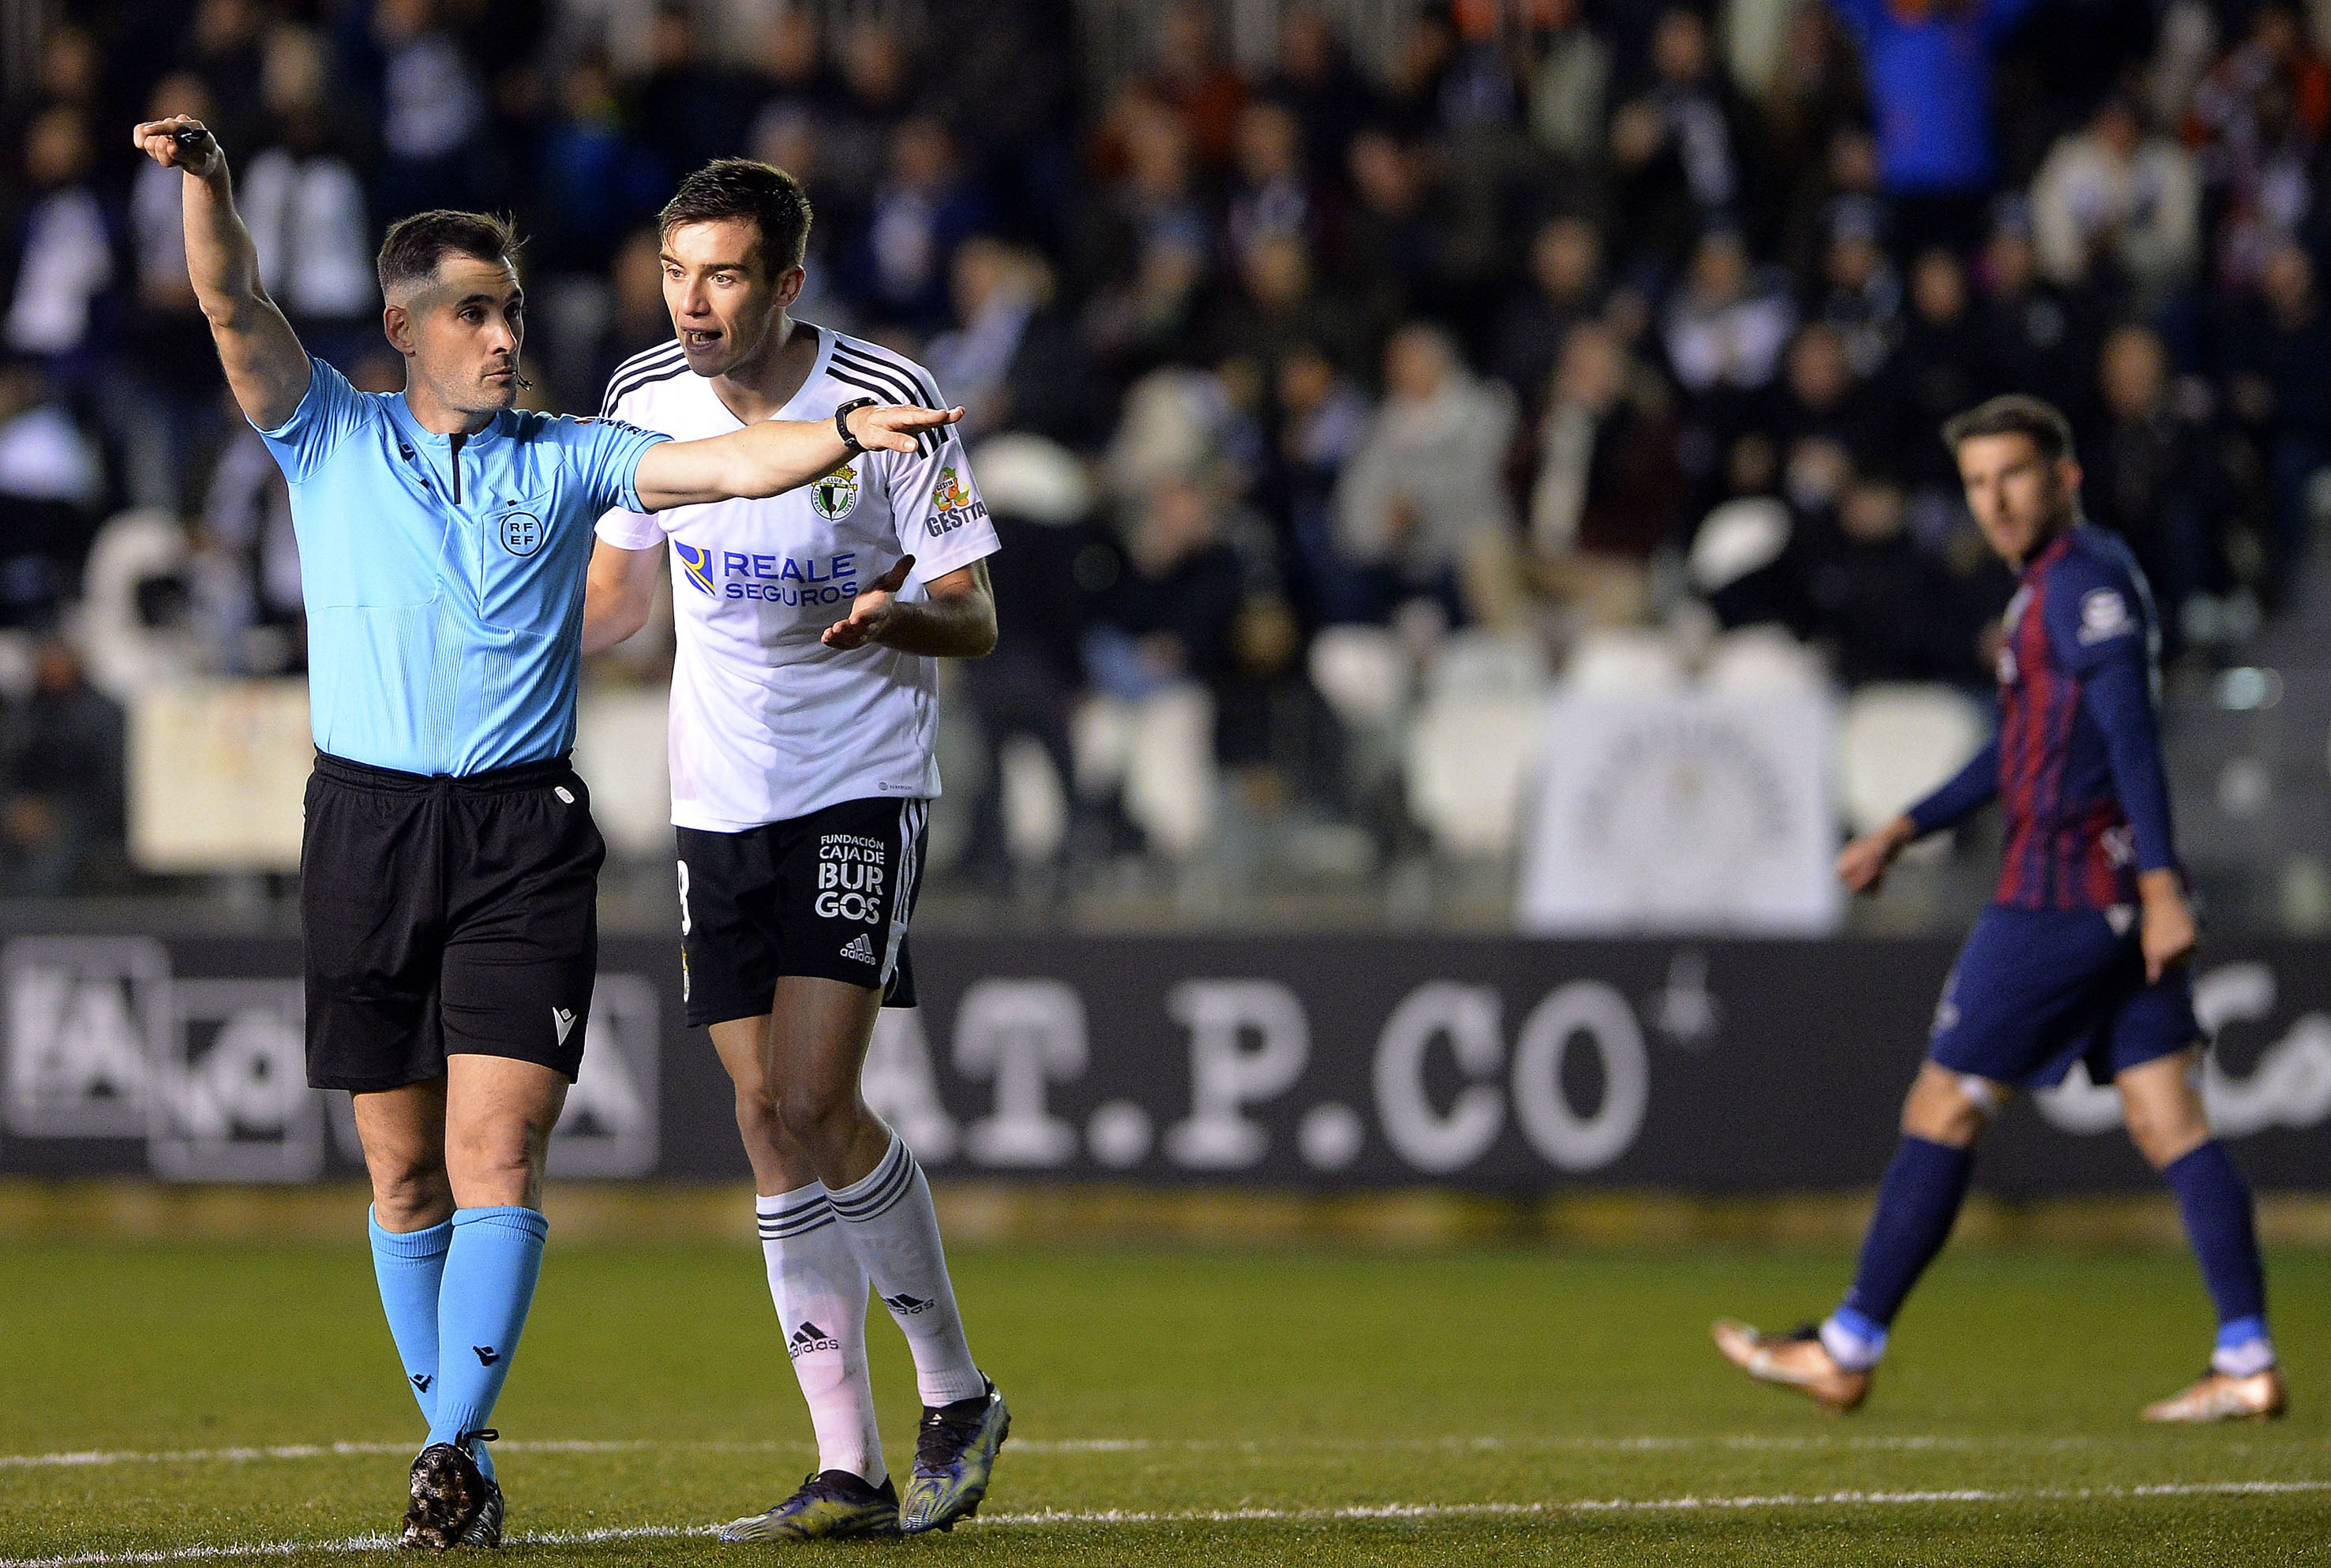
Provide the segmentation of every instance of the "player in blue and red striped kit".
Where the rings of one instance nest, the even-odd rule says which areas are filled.
[[[2221,1323],[2209,1373],[2196,1384],[2145,1410],[2146,1420],[2192,1421],[2281,1414],[2287,1396],[2265,1321],[2264,1284],[2250,1192],[2224,1147],[2211,1136],[2193,1072],[2203,1043],[2187,964],[2196,936],[2175,854],[2156,716],[2158,629],[2144,576],[2120,538],[2081,520],[2069,425],[2050,404],[2008,395],[1957,417],[1943,432],[1956,454],[1969,505],[1987,541],[2021,575],[1999,659],[1999,735],[1961,773],[1896,821],[1846,847],[1838,871],[1854,891],[1872,890],[1903,848],[1998,799],[2009,831],[1999,884],[1945,985],[1927,1059],[1904,1105],[1901,1142],[1884,1178],[1852,1288],[1829,1319],[1788,1335],[1767,1335],[1729,1320],[1715,1327],[1719,1349],[1755,1377],[1798,1388],[1828,1407],[1850,1411],[1863,1401],[1898,1307],[1948,1236],[1967,1187],[1973,1145],[2008,1092],[2059,1083],[2076,1061],[2118,1088],[2132,1141],[2173,1188]]]

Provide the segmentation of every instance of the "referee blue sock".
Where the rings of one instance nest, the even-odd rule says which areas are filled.
[[[2229,1375],[2249,1375],[2273,1364],[2275,1357],[2266,1331],[2263,1266],[2256,1236],[2252,1196],[2241,1173],[2222,1143],[2213,1137],[2167,1165],[2161,1173],[2176,1195],[2189,1240],[2222,1324],[2212,1364]]]
[[[541,1212],[519,1205],[459,1209],[452,1218],[452,1237],[444,1265],[439,1301],[439,1339],[442,1351],[429,1443],[452,1442],[487,1428],[521,1335],[538,1277],[547,1223]],[[483,1466],[482,1443],[472,1448]]]
[[[376,1211],[368,1211],[368,1231],[380,1297],[405,1376],[425,1421],[434,1421],[439,1366],[439,1311],[441,1283],[454,1228],[449,1220],[415,1232],[389,1232],[379,1224]]]
[[[1883,1345],[1883,1335],[1921,1274],[1946,1241],[1965,1193],[1972,1164],[1972,1152],[1904,1134],[1882,1181],[1879,1199],[1865,1238],[1856,1278],[1839,1311],[1838,1319],[1849,1326],[1874,1326],[1880,1331],[1862,1364],[1873,1364]]]

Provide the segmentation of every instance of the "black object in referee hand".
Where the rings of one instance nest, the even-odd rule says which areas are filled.
[[[179,147],[189,151],[199,151],[210,138],[210,133],[205,128],[189,127],[179,128],[172,133],[173,138]]]

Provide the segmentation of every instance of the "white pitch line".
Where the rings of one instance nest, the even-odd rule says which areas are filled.
[[[1788,1436],[1740,1434],[1717,1437],[1456,1436],[1356,1440],[1273,1439],[1270,1440],[1020,1439],[1012,1443],[1017,1452],[1071,1455],[1136,1452],[1325,1451],[1554,1449],[1580,1451],[1657,1452],[1699,1448],[1790,1450],[1839,1449],[1880,1451],[1917,1451],[2014,1446],[2018,1439],[1984,1440],[1936,1435]],[[230,1464],[408,1455],[414,1450],[411,1441],[337,1441],[332,1443],[229,1447],[185,1450],[78,1450],[0,1456],[0,1470],[209,1463]],[[606,1454],[670,1449],[695,1452],[772,1453],[810,1449],[809,1442],[678,1440],[509,1440],[496,1445],[499,1453]],[[2081,1446],[2086,1439],[2031,1440],[2048,1449]]]
[[[414,1443],[408,1441],[358,1441],[165,1451],[85,1450],[28,1455],[0,1455],[0,1469],[209,1463],[245,1463],[391,1455],[403,1456],[415,1452]],[[593,1453],[637,1451],[660,1448],[731,1449],[742,1451],[775,1451],[788,1447],[809,1448],[809,1444],[709,1443],[696,1440],[657,1441],[643,1440],[510,1440],[497,1445],[497,1452]]]
[[[2143,1500],[2171,1497],[2275,1496],[2331,1492],[2331,1479],[2330,1480],[2186,1482],[2061,1488],[1963,1488],[1883,1491],[1869,1490],[1519,1503],[1392,1503],[1324,1508],[1252,1507],[1211,1510],[1047,1510],[979,1516],[967,1524],[985,1528],[1259,1523],[1343,1523],[1502,1517],[1556,1519],[1571,1515],[1909,1506],[1932,1505]],[[338,1555],[396,1549],[395,1537],[372,1534],[331,1540],[211,1544],[111,1553],[98,1552],[32,1558],[0,1558],[0,1568],[118,1568],[233,1559],[278,1557],[307,1553]],[[710,1525],[652,1525],[515,1534],[506,1539],[512,1544],[561,1546],[644,1540],[711,1537],[718,1531]]]

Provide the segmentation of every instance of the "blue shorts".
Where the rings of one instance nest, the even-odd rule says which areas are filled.
[[[2107,1085],[2126,1069],[2181,1051],[2204,1040],[2194,1012],[2191,969],[2183,965],[2156,983],[2147,984],[2135,921],[2122,934],[2101,911],[2037,910],[1993,905],[1977,920],[1946,984],[1930,1041],[1929,1059],[1951,1070],[2018,1087],[2042,1088],[2060,1082],[2075,1061],[2086,1061],[2092,1082]]]

